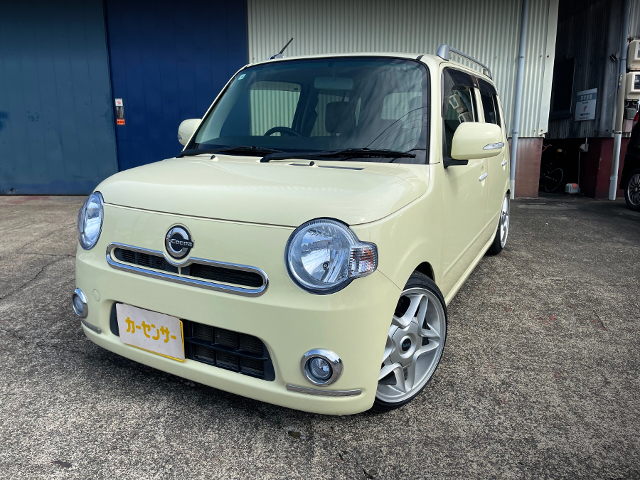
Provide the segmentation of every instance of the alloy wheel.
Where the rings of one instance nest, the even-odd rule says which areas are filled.
[[[501,211],[500,216],[500,242],[502,249],[506,244],[509,231],[510,209],[510,204],[509,197],[510,196],[506,195],[503,202]]]
[[[413,396],[426,384],[433,374],[441,358],[446,336],[446,318],[442,304],[434,293],[426,288],[408,288],[402,292],[388,335],[383,356],[376,396],[378,400],[389,403],[401,402]]]
[[[631,177],[628,183],[627,190],[628,197],[631,204],[635,206],[640,206],[640,173],[637,173]]]

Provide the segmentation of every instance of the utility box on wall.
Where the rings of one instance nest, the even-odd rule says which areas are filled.
[[[634,40],[629,43],[627,58],[627,69],[632,70],[640,70],[640,40]]]
[[[640,100],[640,71],[636,72],[631,72],[627,73],[626,78],[625,99],[628,101]]]

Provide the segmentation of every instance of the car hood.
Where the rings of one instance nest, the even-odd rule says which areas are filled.
[[[414,200],[424,193],[427,182],[411,169],[399,164],[364,163],[320,161],[311,166],[308,160],[275,161],[261,164],[255,157],[236,157],[217,155],[212,159],[207,156],[169,159],[118,173],[101,183],[96,190],[102,193],[105,203],[116,205],[182,215],[234,221],[296,227],[312,218],[327,217],[339,219],[350,225],[372,222],[391,214]]]

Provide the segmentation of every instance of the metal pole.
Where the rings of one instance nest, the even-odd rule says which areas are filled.
[[[514,117],[510,164],[510,196],[513,200],[515,193],[515,179],[517,152],[517,147],[520,124],[520,116],[522,96],[522,90],[524,71],[524,61],[526,42],[526,36],[528,13],[528,0],[522,0],[521,25],[517,76],[516,83],[517,81],[514,111]]]
[[[617,100],[614,131],[614,141],[609,193],[609,200],[615,200],[618,186],[618,174],[620,158],[623,119],[624,111],[624,78],[626,74],[627,53],[628,47],[627,41],[629,24],[630,0],[624,0],[623,23],[619,75],[619,81],[617,93]]]

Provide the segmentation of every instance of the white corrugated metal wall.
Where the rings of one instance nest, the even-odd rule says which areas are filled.
[[[638,32],[640,32],[640,0],[632,0],[631,5],[629,21],[629,28],[628,35],[633,36],[638,35]]]
[[[278,51],[291,37],[295,38],[285,53],[290,56],[299,55],[377,51],[384,52],[435,53],[440,43],[446,43],[472,55],[490,66],[502,99],[508,128],[512,127],[512,121],[520,22],[521,0],[393,0],[327,0],[321,1],[299,0],[248,0],[249,58],[251,62],[263,61]],[[558,0],[530,0],[520,137],[537,137],[546,132],[554,55]]]

